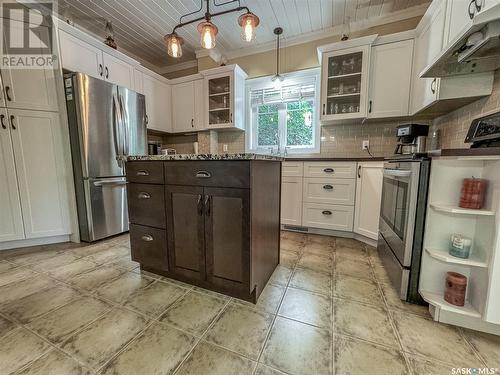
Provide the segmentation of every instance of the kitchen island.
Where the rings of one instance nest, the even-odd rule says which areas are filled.
[[[252,154],[190,155],[129,156],[127,163],[128,200],[132,259],[140,263],[141,269],[255,303],[279,262],[281,158]]]

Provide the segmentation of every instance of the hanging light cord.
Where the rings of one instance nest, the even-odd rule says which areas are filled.
[[[279,76],[279,71],[280,47],[279,40],[280,42],[280,34],[277,34],[277,53],[276,70],[276,76]]]

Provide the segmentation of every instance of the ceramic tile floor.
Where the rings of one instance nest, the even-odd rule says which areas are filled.
[[[454,367],[500,367],[500,337],[455,328],[432,322],[426,308],[402,303],[391,286],[374,249],[354,240],[283,232],[281,262],[256,305],[140,271],[137,263],[131,261],[128,236],[122,236],[90,246],[63,244],[0,253],[0,374],[172,374],[360,374],[451,374]]]

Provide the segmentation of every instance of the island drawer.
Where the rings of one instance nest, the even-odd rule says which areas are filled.
[[[172,185],[187,185],[196,186],[219,187],[250,188],[250,163],[247,161],[174,161],[165,163],[165,169],[166,183]]]
[[[303,201],[311,203],[325,203],[347,205],[354,206],[356,188],[354,179],[330,178],[304,178],[303,185]]]
[[[354,210],[354,206],[350,206],[326,204],[304,203],[303,208],[302,225],[308,227],[344,231],[353,231]]]
[[[127,190],[128,200],[129,220],[131,223],[166,229],[165,204],[164,185],[143,184],[129,183]]]
[[[304,162],[304,177],[327,177],[344,178],[348,178],[355,179],[356,175],[356,162]]]
[[[130,161],[126,163],[126,168],[127,180],[130,182],[140,183],[155,184],[164,184],[163,163],[158,161]]]
[[[141,225],[131,224],[130,229],[131,256],[132,260],[140,263],[141,265],[159,270],[168,271],[168,263],[167,240],[166,231],[162,229],[153,228]]]

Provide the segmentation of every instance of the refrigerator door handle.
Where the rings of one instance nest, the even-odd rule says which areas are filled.
[[[93,181],[93,185],[95,186],[112,185],[125,185],[127,184],[126,180],[122,178],[117,178],[119,179],[109,179],[97,180]]]
[[[124,105],[124,101],[123,96],[119,93],[118,100],[120,105],[122,118],[123,140],[123,155],[128,157],[129,153],[129,144],[128,123],[128,115],[126,109]]]
[[[121,118],[121,112],[117,97],[114,93],[113,95],[113,109],[114,113],[113,124],[113,138],[115,149],[117,162],[120,168],[124,167],[123,166],[123,153],[120,147],[119,138],[121,138],[121,134],[119,133],[119,129],[121,126],[122,119]]]

